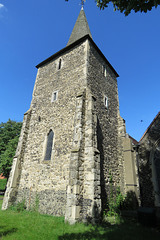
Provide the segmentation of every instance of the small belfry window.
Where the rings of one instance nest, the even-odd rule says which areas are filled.
[[[105,107],[109,108],[108,107],[108,97],[106,95],[104,98],[104,103]]]
[[[52,148],[53,142],[54,134],[52,130],[50,130],[47,136],[47,142],[46,147],[44,160],[51,160]]]
[[[57,100],[58,96],[58,91],[54,91],[52,94],[52,97],[51,102],[53,102]]]

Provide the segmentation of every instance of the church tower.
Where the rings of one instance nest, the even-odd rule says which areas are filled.
[[[65,219],[71,223],[78,221],[96,221],[100,218],[102,210],[105,206],[109,185],[109,180],[112,175],[114,187],[121,185],[122,179],[122,171],[121,171],[118,130],[119,126],[119,108],[117,84],[117,73],[97,46],[93,41],[83,8],[82,8],[79,15],[69,40],[67,46],[39,64],[37,66],[38,71],[34,88],[32,100],[30,108],[24,115],[23,125],[16,153],[7,186],[2,208],[6,209],[12,204],[25,200],[27,209],[31,209],[34,205],[37,198],[39,203],[39,211],[44,214],[61,215],[65,215]]]

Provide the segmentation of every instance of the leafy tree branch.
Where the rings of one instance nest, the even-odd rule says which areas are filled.
[[[19,137],[22,124],[23,123],[19,122],[13,121],[9,119],[6,123],[3,123],[3,121],[0,125],[0,173],[3,173],[4,176],[8,178],[9,177],[9,173],[12,165],[12,161],[15,153],[18,142]]]
[[[156,9],[159,4],[160,6],[160,0],[126,0],[112,0],[114,1],[108,0],[95,0],[97,6],[101,9],[105,9],[111,3],[113,4],[115,12],[117,10],[125,14],[125,16],[129,15],[133,9],[134,12],[144,12],[151,11],[154,6]],[[66,0],[64,1],[68,1],[70,0]]]

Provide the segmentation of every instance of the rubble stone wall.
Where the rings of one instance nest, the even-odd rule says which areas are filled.
[[[118,136],[118,131],[119,125],[118,121],[119,109],[118,95],[117,82],[116,76],[112,69],[96,50],[93,45],[89,43],[88,49],[88,60],[87,83],[96,99],[96,112],[98,120],[97,124],[98,140],[98,150],[100,151],[101,171],[101,196],[103,208],[104,208],[106,203],[109,192],[109,181],[110,175],[112,175],[115,188],[120,185],[121,179],[119,168],[120,166],[120,160],[118,156],[119,147]],[[105,105],[105,97],[107,97],[108,101],[107,107]]]
[[[110,175],[112,175],[114,187],[122,185],[123,181],[122,160],[122,150],[121,141],[119,141],[119,129],[120,125],[119,116],[119,106],[116,74],[112,68],[97,50],[88,39],[69,50],[64,52],[53,60],[39,67],[34,89],[30,110],[29,124],[26,133],[25,143],[22,147],[23,156],[19,159],[19,154],[16,155],[19,160],[19,170],[15,184],[15,188],[14,198],[6,195],[6,202],[16,203],[25,200],[28,209],[33,208],[38,201],[40,213],[56,215],[65,215],[67,221],[73,223],[80,220],[96,222],[100,218],[101,212],[106,206],[109,194],[109,181]],[[48,138],[48,134],[52,130],[54,134],[52,149],[51,159],[45,160]],[[11,182],[13,179],[13,174],[11,174]],[[25,139],[20,139],[20,143],[24,140]],[[14,173],[14,163],[12,170]]]
[[[27,138],[25,146],[23,158],[21,160],[21,169],[19,178],[16,184],[17,194],[13,202],[18,202],[24,199],[28,209],[32,208],[37,198],[39,199],[39,212],[57,215],[65,215],[66,195],[66,189],[69,181],[70,163],[70,155],[72,147],[74,127],[74,123],[76,104],[76,99],[77,93],[83,89],[85,85],[85,43],[82,43],[70,51],[64,53],[56,59],[55,59],[39,68],[33,93],[33,96],[31,104],[31,112],[29,128],[27,134]],[[44,160],[47,135],[51,129],[54,133],[51,160]],[[58,94],[57,100],[52,102],[52,96],[53,92],[57,92]],[[59,70],[59,62],[61,58],[61,66]]]
[[[160,168],[160,120],[160,114],[158,114],[147,130],[140,142],[140,145],[138,153],[139,153],[139,172],[140,186],[141,200],[142,206],[147,207],[160,207],[160,176],[159,172]]]

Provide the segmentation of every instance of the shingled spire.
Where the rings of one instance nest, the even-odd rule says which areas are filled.
[[[68,42],[67,45],[67,46],[71,44],[81,38],[84,37],[84,36],[89,34],[91,38],[92,38],[92,37],[89,27],[83,7],[82,7],[79,15],[76,22],[70,37]]]

